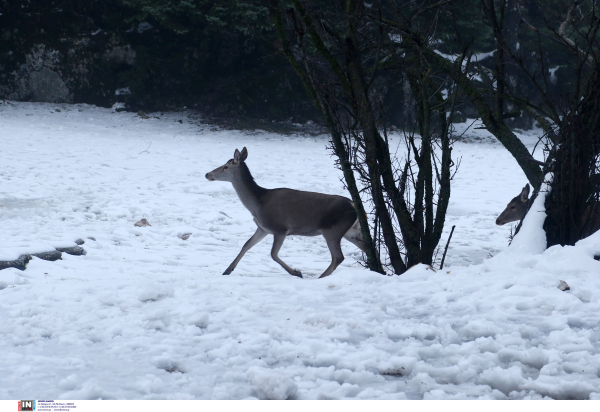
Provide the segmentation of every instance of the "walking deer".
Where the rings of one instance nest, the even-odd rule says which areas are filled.
[[[512,222],[522,220],[527,212],[532,200],[528,198],[530,190],[529,184],[526,184],[519,195],[515,197],[510,201],[505,209],[496,220],[496,225],[503,225]],[[581,224],[585,229],[580,237],[584,238],[599,230],[600,230],[600,204],[594,203],[592,207],[588,206],[585,209],[581,218]]]
[[[328,268],[321,274],[320,278],[329,276],[344,259],[340,244],[343,237],[364,251],[365,249],[357,219],[357,214],[350,199],[340,196],[295,190],[286,188],[266,189],[256,183],[245,163],[248,153],[245,146],[241,152],[236,149],[233,158],[223,165],[206,174],[208,181],[224,181],[231,182],[243,205],[250,211],[257,226],[256,232],[244,245],[238,255],[222,275],[230,275],[246,252],[270,233],[274,236],[271,257],[285,269],[290,275],[302,277],[301,272],[290,267],[278,257],[278,253],[287,235],[314,236],[323,235],[331,254],[332,260]]]

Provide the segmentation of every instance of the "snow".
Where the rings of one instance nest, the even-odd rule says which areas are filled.
[[[137,31],[138,33],[142,33],[145,31],[152,29],[153,27],[150,23],[146,22],[143,22],[139,23]]]
[[[0,370],[12,372],[0,374],[0,399],[581,399],[600,399],[600,263],[593,258],[600,253],[600,232],[571,246],[544,249],[540,231],[543,213],[530,214],[511,247],[507,247],[510,228],[495,226],[495,218],[527,182],[508,153],[481,130],[469,130],[452,155],[463,160],[453,185],[443,244],[452,225],[456,226],[443,271],[419,264],[401,276],[381,276],[359,266],[360,253],[350,242],[341,243],[347,260],[328,278],[313,279],[329,265],[330,255],[323,238],[288,237],[279,257],[311,278],[293,278],[271,259],[269,237],[248,252],[231,276],[220,276],[256,228],[229,183],[207,181],[203,175],[231,158],[235,148],[248,147],[248,165],[258,183],[266,187],[290,187],[346,196],[332,157],[326,152],[327,138],[224,130],[203,123],[190,112],[149,114],[149,118],[92,106],[6,102],[0,103],[0,257],[6,258],[85,240],[86,256],[63,255],[63,260],[48,262],[34,257],[24,272],[11,268],[0,271]],[[536,142],[534,133],[519,135],[530,149]],[[152,226],[134,227],[134,223],[145,217]],[[561,279],[571,287],[565,292],[558,289]],[[402,149],[398,134],[390,139]],[[533,208],[543,211],[541,199]]]
[[[556,71],[561,67],[559,66],[555,66],[557,67],[549,68],[550,76],[550,81],[552,84],[556,84],[558,80],[558,78],[556,75]]]
[[[492,57],[497,50],[493,50],[489,52],[477,53],[471,56],[470,62],[480,62],[489,57]],[[434,50],[434,52],[453,63],[459,58],[461,57],[461,54],[447,54],[442,52],[438,50]],[[480,75],[475,73],[469,73],[469,77],[478,81],[483,83],[483,81]],[[467,60],[463,60],[461,66],[466,72],[466,67],[468,62]],[[493,87],[495,87],[496,82],[494,80],[492,83]],[[483,67],[479,67],[479,70],[487,70]]]
[[[124,87],[126,88],[120,88],[115,90],[115,95],[124,95],[131,94],[129,87]],[[113,109],[117,104],[119,103],[115,103],[115,105],[113,105]],[[120,105],[119,107],[121,107]]]

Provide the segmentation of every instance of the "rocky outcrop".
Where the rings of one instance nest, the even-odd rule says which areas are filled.
[[[108,78],[112,71],[106,67],[134,66],[136,54],[130,45],[124,44],[113,38],[106,43],[85,37],[74,39],[62,39],[62,50],[47,44],[36,44],[26,53],[24,61],[14,71],[0,74],[0,98],[21,101],[29,101],[59,103],[68,103],[83,102],[109,106],[119,100],[117,91],[119,84]],[[104,75],[100,70],[107,70]]]
[[[0,261],[0,270],[6,269],[12,267],[21,270],[25,270],[28,263],[31,259],[31,255],[25,254],[20,256],[19,257],[19,258],[15,260],[11,261]]]
[[[63,103],[73,103],[73,96],[58,71],[62,58],[60,52],[48,48],[42,44],[36,45],[30,53],[26,55],[26,60],[17,71],[13,72],[12,89],[10,80],[7,84],[3,85],[7,91],[6,97],[13,100],[29,100],[42,102]]]
[[[288,62],[275,51],[271,41],[230,29],[208,30],[194,26],[185,34],[175,32],[156,22],[136,22],[136,11],[119,0],[76,2],[65,0],[30,0],[23,2],[0,1],[0,99],[61,103],[86,103],[106,107],[121,103],[130,111],[193,108],[216,118],[253,118],[303,123],[308,119],[317,120],[318,115]]]
[[[9,261],[0,261],[0,270],[11,268],[15,268],[24,271],[33,257],[48,261],[54,261],[62,259],[62,253],[66,253],[70,255],[79,256],[86,255],[87,253],[81,245],[86,242],[82,239],[77,239],[75,242],[78,246],[66,247],[58,247],[53,250],[42,252],[20,255],[17,259]],[[89,239],[96,240],[91,238]]]

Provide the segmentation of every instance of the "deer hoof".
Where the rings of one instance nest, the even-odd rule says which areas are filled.
[[[231,274],[233,270],[229,269],[228,269],[224,271],[222,275],[229,275]]]
[[[291,274],[294,276],[298,277],[303,278],[302,273],[300,271],[296,270],[294,270]]]

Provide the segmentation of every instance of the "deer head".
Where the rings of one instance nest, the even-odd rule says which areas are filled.
[[[239,178],[240,172],[240,165],[244,162],[248,155],[248,150],[244,147],[241,153],[237,148],[234,153],[234,158],[229,160],[228,162],[221,166],[206,174],[205,176],[208,180],[213,181],[225,181],[232,182]]]
[[[529,197],[530,187],[527,183],[519,195],[515,197],[510,201],[505,209],[496,220],[496,225],[503,225],[510,222],[518,221],[523,219],[528,209],[529,203]]]

